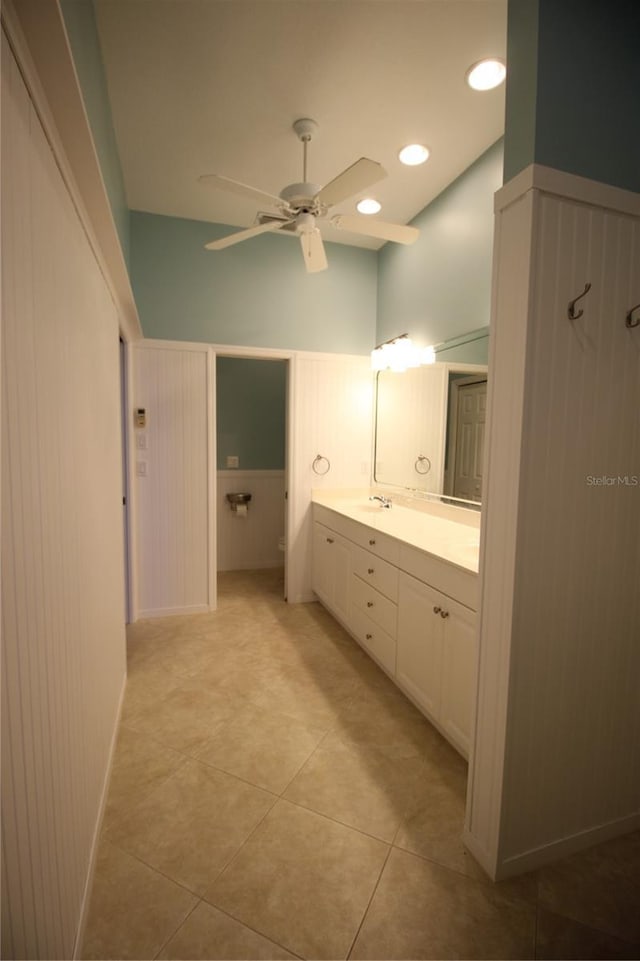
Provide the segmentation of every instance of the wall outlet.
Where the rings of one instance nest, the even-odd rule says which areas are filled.
[[[143,461],[138,461],[136,464],[136,472],[137,476],[147,476],[147,463]]]
[[[235,469],[239,468],[239,457],[235,455],[228,455],[226,458],[226,467],[229,469]]]

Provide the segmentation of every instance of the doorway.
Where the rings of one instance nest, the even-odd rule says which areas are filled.
[[[288,426],[287,422],[289,363],[287,359],[234,356],[216,356],[216,545],[218,573],[252,570],[282,570],[286,586],[286,491]],[[251,495],[238,504],[237,494]]]
[[[128,467],[129,463],[128,450],[128,431],[127,412],[128,408],[127,395],[127,368],[126,345],[121,336],[119,342],[120,399],[121,417],[122,503],[123,547],[124,597],[124,624],[129,624],[131,620],[129,548],[129,507],[128,484]]]

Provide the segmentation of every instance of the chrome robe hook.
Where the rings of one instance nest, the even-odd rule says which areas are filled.
[[[579,311],[575,311],[575,306],[578,301],[588,293],[591,288],[591,283],[586,283],[583,292],[574,299],[569,302],[567,314],[570,320],[575,320],[582,316],[584,312],[581,308]]]

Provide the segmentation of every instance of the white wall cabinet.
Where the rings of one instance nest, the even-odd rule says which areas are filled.
[[[439,585],[457,584],[450,576],[451,566],[413,548],[405,550],[400,542],[317,504],[314,508],[313,569],[312,587],[321,601],[458,750],[466,757],[469,753],[476,659],[476,614],[474,610],[423,580],[425,569]],[[461,596],[468,601],[473,594],[464,581]]]

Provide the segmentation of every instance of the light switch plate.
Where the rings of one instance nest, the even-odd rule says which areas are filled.
[[[235,455],[228,455],[226,459],[226,465],[228,469],[235,469],[239,468],[239,457]]]

